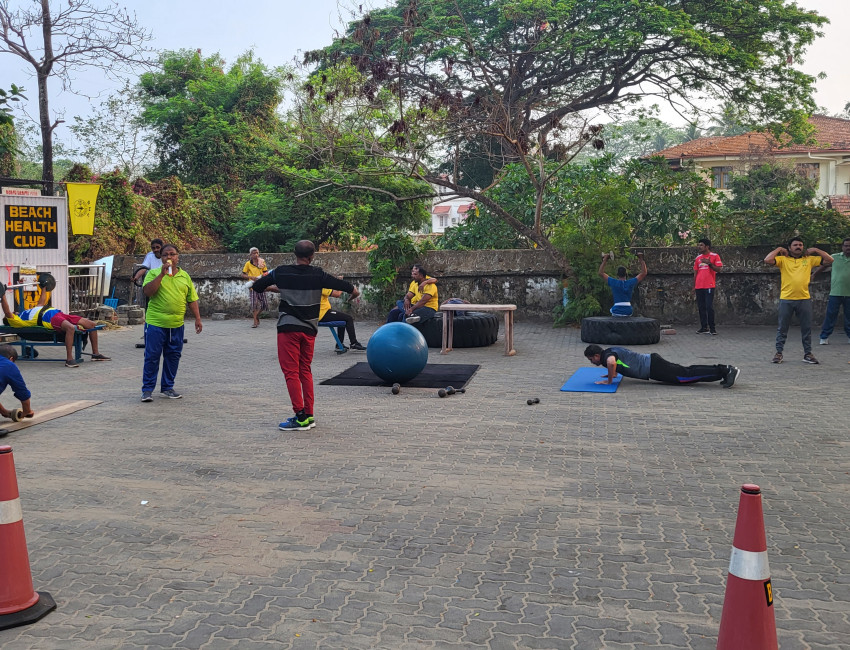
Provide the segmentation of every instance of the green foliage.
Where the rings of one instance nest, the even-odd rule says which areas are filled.
[[[97,182],[101,184],[95,210],[94,235],[69,235],[69,257],[73,263],[83,263],[112,254],[136,254],[147,251],[150,238],[156,236],[176,244],[183,250],[201,250],[218,248],[217,239],[212,230],[215,218],[212,206],[216,205],[215,197],[208,195],[198,197],[192,189],[184,187],[176,178],[165,179],[155,184],[140,180],[131,185],[123,174],[117,171],[94,177],[86,166],[77,164],[70,169],[66,180],[76,182]]]
[[[153,139],[160,162],[154,177],[177,175],[184,182],[206,186],[218,184],[227,189],[242,187],[251,175],[251,167],[262,167],[271,136],[277,131],[279,120],[275,112],[282,98],[281,71],[268,69],[249,52],[241,56],[227,71],[224,62],[217,54],[203,59],[197,51],[165,52],[160,58],[161,70],[141,75],[139,85],[142,109],[141,122],[153,131]]]
[[[529,241],[520,235],[500,218],[485,208],[468,214],[467,218],[458,225],[446,229],[441,237],[436,239],[435,244],[437,248],[448,250],[522,249],[530,247]]]
[[[622,177],[598,165],[592,168],[581,169],[573,178],[572,210],[563,215],[555,226],[552,242],[571,261],[572,273],[568,288],[569,303],[566,308],[558,307],[555,314],[557,323],[577,322],[586,317],[600,314],[603,305],[611,303],[610,291],[597,275],[601,251],[620,251],[621,256],[630,244],[631,229],[628,217],[630,206],[628,195],[633,186]]]
[[[320,73],[330,79],[339,67],[353,67],[363,79],[353,83],[349,76],[334,85],[312,86],[313,92],[362,111],[348,123],[353,133],[373,132],[362,149],[377,160],[390,161],[399,169],[478,201],[492,192],[480,179],[504,182],[506,169],[515,161],[521,163],[538,200],[533,228],[529,229],[512,211],[494,203],[489,209],[527,238],[553,253],[541,223],[540,209],[551,178],[541,169],[545,161],[565,162],[586,143],[603,147],[597,128],[573,120],[574,116],[629,107],[648,95],[665,96],[677,103],[698,105],[707,95],[735,106],[747,106],[751,121],[782,126],[806,138],[803,114],[814,109],[812,94],[815,78],[795,68],[827,19],[784,0],[765,2],[695,2],[691,0],[608,0],[601,2],[518,0],[396,0],[387,8],[373,11],[350,23],[347,32],[324,50],[307,54],[306,62],[321,64]],[[447,151],[455,159],[446,163]]]
[[[419,245],[408,235],[393,228],[386,228],[375,234],[369,243],[375,247],[368,252],[368,264],[371,275],[371,288],[366,290],[366,297],[383,311],[389,311],[404,292],[403,282],[399,276],[400,271],[407,269],[430,247],[427,242]]]
[[[808,178],[793,166],[771,160],[767,160],[751,167],[748,171],[733,175],[731,181],[732,195],[725,205],[725,215],[714,227],[715,238],[718,242],[748,246],[753,245],[778,245],[786,243],[792,236],[800,236],[807,244],[822,243],[842,240],[850,229],[850,220],[834,210],[826,208],[823,201],[816,198],[818,181],[814,178]]]
[[[752,167],[744,173],[734,174],[731,179],[732,196],[726,204],[729,211],[754,210],[768,210],[778,205],[789,204],[807,204],[815,198],[817,191],[817,180],[807,178],[790,165],[769,161]]]
[[[15,169],[15,157],[19,154],[17,133],[15,127],[10,102],[17,102],[27,98],[23,94],[24,89],[12,84],[9,92],[0,87],[0,175],[7,176],[13,176]]]
[[[704,174],[697,173],[692,166],[674,170],[662,157],[654,157],[647,160],[633,160],[625,166],[624,176],[632,188],[629,197],[630,206],[628,216],[632,229],[632,243],[644,246],[664,246],[690,239],[697,239],[711,227],[716,225],[721,217],[720,193],[711,187]]]
[[[726,220],[725,227],[719,239],[725,242],[746,246],[765,245],[785,245],[792,236],[800,236],[807,245],[842,241],[850,230],[850,219],[836,211],[817,204],[807,204],[795,202],[777,204],[766,210],[762,209],[746,210],[730,213]]]

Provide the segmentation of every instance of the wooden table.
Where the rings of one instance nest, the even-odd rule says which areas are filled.
[[[504,312],[505,356],[513,356],[517,353],[513,346],[513,331],[514,311],[518,308],[513,304],[442,304],[439,311],[444,312],[443,318],[442,347],[441,354],[446,354],[452,350],[454,317],[456,311],[487,311]]]

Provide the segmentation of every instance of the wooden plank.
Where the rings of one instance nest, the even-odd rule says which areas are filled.
[[[451,304],[444,304],[440,306],[440,311],[512,311],[517,309],[517,306],[513,304],[481,304],[453,303]]]
[[[73,413],[102,403],[102,401],[84,400],[76,400],[78,401],[63,402],[56,404],[44,409],[35,409],[35,414],[33,418],[27,418],[16,423],[12,423],[0,428],[0,438],[12,432],[16,431]]]

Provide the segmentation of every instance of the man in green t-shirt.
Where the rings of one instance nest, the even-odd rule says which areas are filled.
[[[822,327],[820,335],[820,345],[827,345],[829,337],[832,333],[840,310],[843,305],[844,313],[844,330],[850,344],[850,238],[846,238],[842,243],[842,252],[834,256],[834,260],[831,266],[831,283],[825,318]]]
[[[161,381],[161,395],[171,399],[178,399],[183,396],[174,390],[174,384],[183,347],[184,321],[187,305],[195,320],[195,330],[199,335],[203,328],[198,305],[198,295],[189,274],[179,267],[179,251],[174,244],[164,244],[161,251],[162,267],[151,270],[146,274],[143,287],[144,293],[149,300],[146,312],[145,356],[141,402],[151,402],[159,373],[160,356],[164,360]]]

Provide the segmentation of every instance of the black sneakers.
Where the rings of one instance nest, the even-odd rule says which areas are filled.
[[[721,384],[725,388],[731,388],[740,374],[740,369],[731,365],[727,365],[726,372]]]

